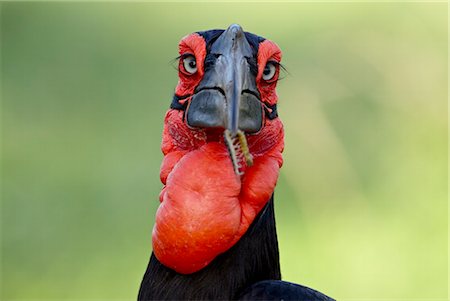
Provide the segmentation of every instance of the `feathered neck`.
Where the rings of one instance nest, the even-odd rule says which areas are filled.
[[[265,280],[279,280],[281,277],[279,261],[279,254],[274,213],[273,194],[264,208],[241,239],[230,249],[216,258],[207,266],[201,270],[192,274],[185,275],[179,274],[161,264],[156,257],[152,254],[140,288],[138,300],[187,300],[191,299],[200,300],[227,300],[236,299],[245,288],[258,281]]]

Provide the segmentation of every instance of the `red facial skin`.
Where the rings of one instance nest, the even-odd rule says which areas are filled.
[[[189,274],[200,270],[210,263],[215,257],[231,248],[245,233],[257,215],[267,202],[274,190],[283,160],[281,155],[284,145],[284,133],[282,124],[279,118],[265,120],[264,125],[260,132],[254,135],[246,135],[250,151],[254,159],[253,165],[246,168],[242,177],[235,174],[231,160],[221,134],[202,129],[195,130],[188,127],[183,120],[183,112],[171,109],[166,113],[162,144],[162,150],[164,157],[161,167],[160,177],[164,186],[160,194],[160,206],[157,211],[155,224],[152,237],[154,254],[162,264],[182,274]],[[180,55],[187,53],[195,55],[198,69],[197,73],[189,76],[180,64],[179,81],[176,90],[177,95],[191,95],[203,76],[203,62],[206,52],[204,39],[196,33],[184,38],[180,43]],[[273,80],[267,81],[262,80],[262,73],[267,61],[271,60],[279,62],[281,58],[281,51],[275,43],[266,40],[259,44],[257,84],[263,102],[272,105],[278,101],[275,90],[278,76],[278,68]]]
[[[180,41],[179,46],[179,51],[180,55],[191,54],[195,56],[197,64],[198,71],[194,74],[190,74],[184,70],[182,59],[180,59],[179,64],[179,81],[175,91],[176,94],[180,96],[188,95],[192,95],[196,86],[200,83],[204,73],[203,67],[203,63],[206,55],[206,45],[204,39],[199,35],[194,33],[185,37]]]

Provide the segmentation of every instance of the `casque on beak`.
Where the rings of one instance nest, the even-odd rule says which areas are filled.
[[[263,109],[256,83],[256,75],[251,72],[249,61],[253,56],[252,49],[241,26],[234,24],[222,33],[212,45],[205,61],[205,67],[203,79],[196,88],[186,112],[186,123],[193,128],[215,128],[228,130],[232,137],[236,136],[239,130],[246,133],[257,133],[263,126]]]

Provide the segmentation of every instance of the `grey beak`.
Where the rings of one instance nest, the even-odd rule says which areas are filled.
[[[224,31],[212,45],[205,63],[205,71],[203,79],[198,86],[187,110],[186,120],[188,125],[195,128],[219,128],[228,129],[234,136],[239,129],[245,132],[252,133],[257,132],[261,129],[263,121],[263,108],[259,98],[259,94],[256,84],[255,75],[251,72],[248,59],[253,57],[252,49],[245,36],[243,29],[238,24],[234,24]]]

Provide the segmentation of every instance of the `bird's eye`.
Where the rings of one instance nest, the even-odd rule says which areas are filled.
[[[263,71],[262,78],[266,81],[267,81],[271,80],[274,76],[276,72],[276,66],[274,62],[268,62],[265,67]]]
[[[184,68],[189,74],[193,74],[197,72],[197,66],[195,57],[193,55],[189,55],[183,58],[183,64]]]

